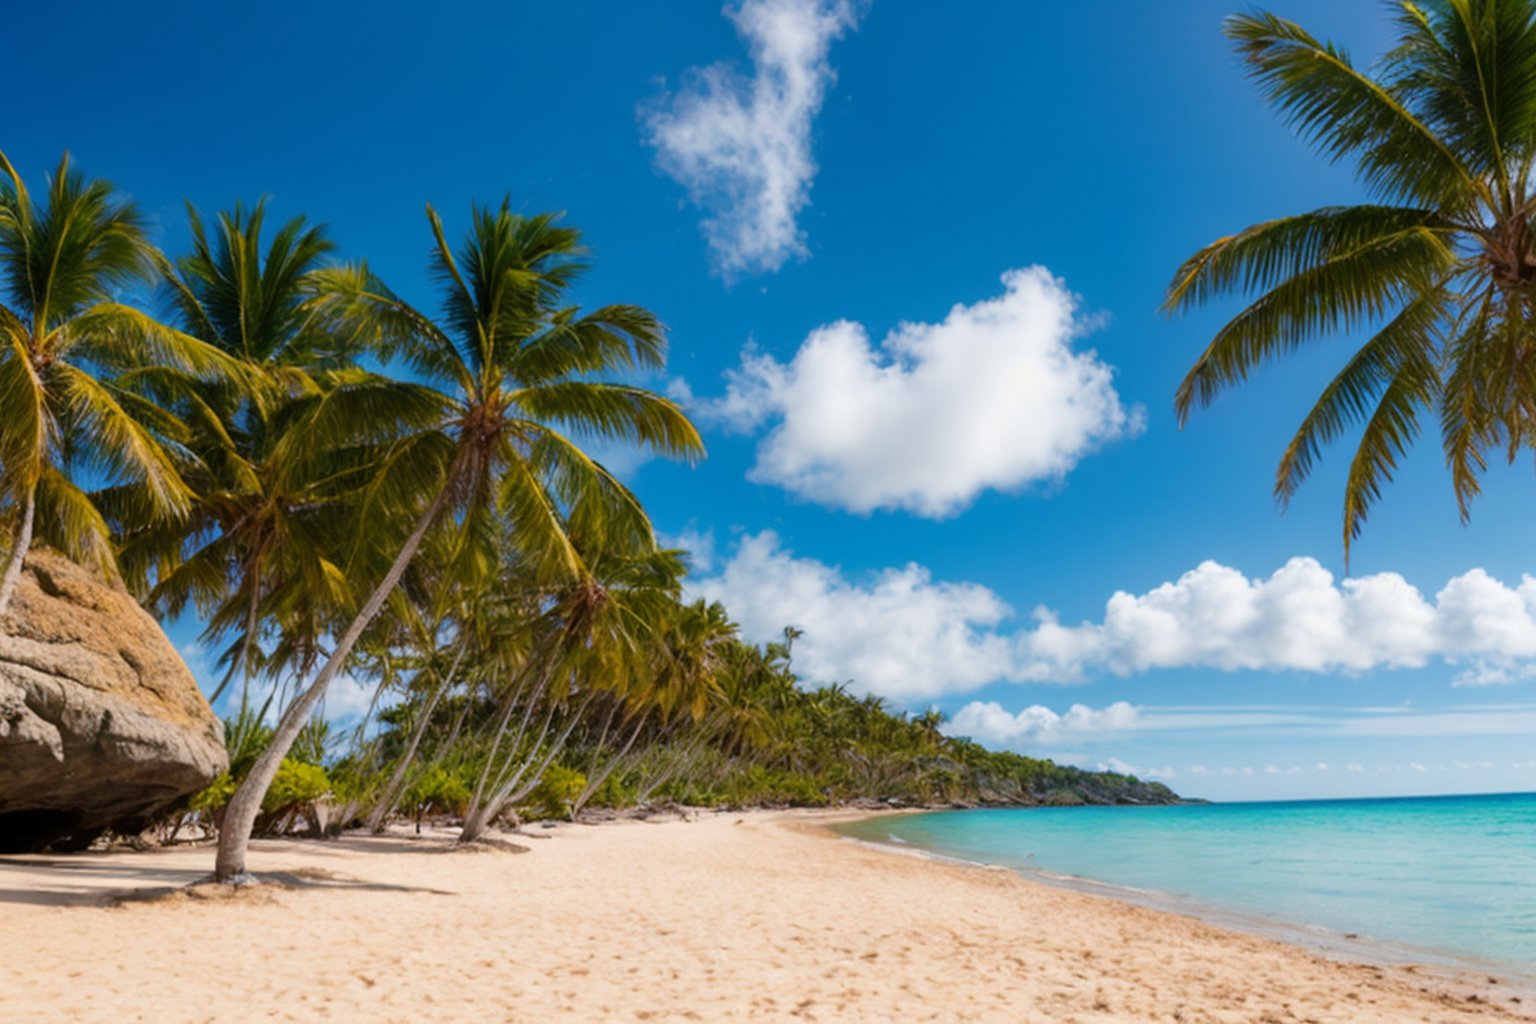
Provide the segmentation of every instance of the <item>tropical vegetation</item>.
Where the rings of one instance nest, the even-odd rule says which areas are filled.
[[[673,604],[670,614],[697,627],[719,623],[686,658],[714,662],[700,704],[683,708],[666,699],[573,682],[511,693],[490,660],[432,647],[396,651],[407,667],[367,740],[356,730],[331,742],[313,725],[313,741],[288,757],[263,805],[257,831],[278,834],[295,827],[324,831],[361,823],[381,831],[392,817],[451,822],[463,842],[481,839],[492,821],[513,822],[672,807],[830,806],[857,803],[903,806],[1013,806],[1172,802],[1178,797],[1161,784],[1111,772],[1094,772],[986,747],[942,732],[943,717],[935,712],[912,715],[892,710],[879,697],[855,695],[841,684],[807,688],[791,670],[790,641],[755,646],[741,641],[718,605]],[[225,777],[169,822],[177,831],[189,820],[220,824],[235,782]],[[329,807],[304,806],[300,764],[323,774],[306,799],[324,795]],[[252,753],[233,750],[234,777],[249,769]],[[257,726],[253,742],[259,748],[272,732]],[[254,735],[231,720],[228,735]]]

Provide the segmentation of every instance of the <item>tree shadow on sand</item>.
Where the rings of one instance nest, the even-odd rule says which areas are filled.
[[[410,892],[444,896],[457,895],[448,890],[370,881],[319,868],[258,873],[259,885],[235,888],[213,884],[207,871],[125,863],[71,862],[65,858],[7,858],[0,862],[0,903],[64,907],[101,907],[153,901],[186,899],[202,901],[233,899],[260,901],[275,898],[281,891],[308,890],[317,891]]]

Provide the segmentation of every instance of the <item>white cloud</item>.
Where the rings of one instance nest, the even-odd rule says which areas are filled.
[[[400,701],[400,695],[394,691],[379,694],[376,708],[374,704],[377,682],[356,679],[349,675],[342,675],[335,678],[328,687],[324,699],[322,712],[324,717],[336,725],[354,726],[370,709],[383,710],[393,706]]]
[[[681,532],[674,534],[658,532],[657,539],[660,547],[678,549],[687,552],[691,571],[695,573],[707,573],[715,569],[715,554],[716,546],[714,534],[709,530],[701,530],[691,521]]]
[[[847,581],[839,569],[811,559],[797,558],[782,548],[774,532],[745,537],[719,574],[692,582],[692,595],[722,602],[741,625],[745,636],[756,643],[778,638],[786,625],[805,630],[793,649],[798,674],[812,683],[847,682],[858,692],[872,692],[901,701],[972,690],[1010,674],[1013,658],[1010,642],[993,630],[1011,611],[992,590],[973,584],[936,582],[925,568],[915,564],[874,573],[858,584]]]
[[[1437,658],[1462,669],[1457,684],[1473,685],[1512,681],[1531,672],[1536,652],[1536,581],[1527,575],[1516,588],[1507,586],[1477,568],[1453,579],[1430,601],[1398,574],[1385,573],[1339,582],[1315,559],[1297,557],[1266,579],[1251,579],[1236,570],[1211,561],[1139,596],[1120,591],[1108,600],[1102,621],[1064,627],[1051,611],[1037,611],[1037,628],[1019,637],[1023,677],[1038,680],[1075,680],[1100,671],[1123,675],[1161,668],[1199,668],[1356,673],[1379,668],[1418,668]]]
[[[810,187],[817,169],[811,154],[811,125],[835,76],[827,58],[831,43],[856,25],[857,9],[849,0],[746,0],[726,13],[749,48],[754,67],[750,78],[721,63],[697,70],[687,87],[655,104],[644,116],[650,143],[656,147],[661,167],[689,190],[692,199],[710,214],[703,227],[718,269],[727,276],[743,272],[777,270],[790,256],[805,255],[804,238],[795,218],[808,202]]]
[[[739,369],[729,372],[725,397],[702,404],[701,413],[745,432],[773,423],[760,445],[750,479],[781,486],[804,499],[860,513],[900,508],[935,519],[959,513],[986,489],[1011,492],[1035,483],[1060,480],[1086,455],[1107,442],[1141,431],[1141,411],[1127,411],[1112,384],[1113,370],[1091,350],[1075,350],[1074,342],[1095,324],[1079,315],[1076,298],[1043,267],[1004,273],[1004,294],[969,306],[956,305],[942,322],[900,324],[875,347],[863,326],[843,320],[814,330],[787,364],[749,348]]]
[[[967,736],[985,745],[1017,749],[1029,744],[1049,744],[1065,739],[1077,740],[1086,736],[1124,731],[1136,727],[1139,716],[1138,708],[1121,700],[1097,710],[1078,702],[1061,714],[1041,705],[1032,705],[1015,714],[1009,712],[996,702],[971,702],[956,712],[943,731],[951,735]]]
[[[1097,770],[1113,772],[1125,775],[1137,775],[1136,768],[1116,757],[1111,757],[1106,761],[1099,762],[1096,766]]]
[[[1338,581],[1313,558],[1295,558],[1268,578],[1253,578],[1212,561],[1141,595],[1119,592],[1107,602],[1103,620],[1065,627],[1051,611],[1037,611],[1034,627],[1010,628],[1012,609],[996,592],[975,583],[936,580],[916,562],[849,580],[840,568],[786,551],[773,531],[745,536],[719,569],[690,583],[693,595],[723,602],[754,643],[777,638],[786,625],[805,631],[796,647],[797,669],[812,682],[848,681],[858,690],[907,701],[967,693],[996,682],[1074,682],[1105,674],[1125,676],[1157,669],[1202,669],[1352,674],[1381,669],[1420,668],[1437,661],[1460,668],[1459,682],[1522,678],[1536,670],[1536,578],[1509,588],[1478,568],[1454,578],[1431,601],[1396,573]],[[1136,728],[1185,729],[1261,726],[1323,729],[1357,735],[1439,735],[1491,733],[1536,722],[1533,708],[1475,705],[1429,715],[1408,707],[1356,708],[1350,717],[1315,717],[1298,708],[1168,708],[1139,715]],[[688,543],[715,563],[712,538],[696,535]]]

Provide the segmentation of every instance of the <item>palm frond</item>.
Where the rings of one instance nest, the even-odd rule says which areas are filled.
[[[1221,328],[1178,387],[1174,403],[1182,424],[1193,407],[1207,405],[1226,387],[1244,380],[1257,366],[1326,332],[1356,329],[1384,315],[1443,277],[1455,263],[1455,257],[1441,233],[1430,228],[1414,227],[1374,238],[1352,249],[1329,257],[1276,285]]]
[[[1318,41],[1297,24],[1267,13],[1233,15],[1224,29],[1268,99],[1303,137],[1309,140],[1329,159],[1355,158],[1363,181],[1384,197],[1462,210],[1478,199],[1493,205],[1488,189],[1448,144],[1411,112],[1390,88],[1356,69],[1341,49]]]
[[[151,412],[152,406],[128,392],[92,378],[89,374],[61,362],[51,368],[52,384],[57,387],[65,410],[75,430],[92,438],[92,444],[87,454],[89,461],[114,476],[144,482],[161,515],[185,515],[194,499],[167,447],[165,434],[155,432],[176,422],[162,410]],[[150,414],[156,417],[152,426],[145,422]]]
[[[1429,355],[1438,348],[1437,328],[1445,317],[1449,296],[1438,287],[1415,298],[1351,357],[1327,387],[1304,419],[1282,457],[1276,476],[1275,494],[1282,507],[1288,504],[1311,470],[1323,447],[1371,413],[1382,391],[1400,379],[1403,387],[1417,382],[1425,389],[1413,398],[1421,408],[1432,407],[1438,396],[1438,378]],[[1404,367],[1417,366],[1414,373],[1403,377]],[[1359,532],[1349,532],[1350,541]],[[1381,440],[1391,440],[1383,433]]]
[[[703,455],[703,440],[684,412],[671,400],[639,387],[593,381],[566,381],[521,389],[512,393],[511,398],[530,418],[566,426],[578,432],[605,439],[633,442],[663,454],[693,460]]]

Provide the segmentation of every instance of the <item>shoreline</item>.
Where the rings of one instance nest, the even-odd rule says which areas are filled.
[[[827,836],[889,854],[912,857],[954,867],[1005,872],[1035,884],[1178,916],[1226,930],[1278,942],[1346,964],[1386,968],[1412,968],[1415,973],[1441,972],[1454,979],[1499,976],[1500,983],[1521,994],[1536,1008],[1536,964],[1525,966],[1479,958],[1455,952],[1421,947],[1367,935],[1338,932],[1332,929],[1233,910],[1184,895],[1114,883],[1083,876],[974,860],[934,851],[893,837],[889,842],[838,832],[838,826],[891,815],[875,812],[825,824]],[[946,813],[937,810],[891,813]]]
[[[1223,928],[1183,914],[1059,887],[1008,870],[952,863],[847,838],[833,830],[838,823],[905,811],[707,811],[691,817],[560,825],[501,835],[529,851],[451,850],[442,835],[257,841],[252,867],[282,883],[237,893],[173,889],[207,872],[209,847],[44,857],[0,856],[0,933],[27,937],[0,962],[0,1018],[34,1022],[148,1020],[437,1021],[660,1020],[1220,1021],[1533,1021],[1536,1003],[1506,978],[1336,959],[1272,938]],[[153,898],[121,899],[125,889]]]

